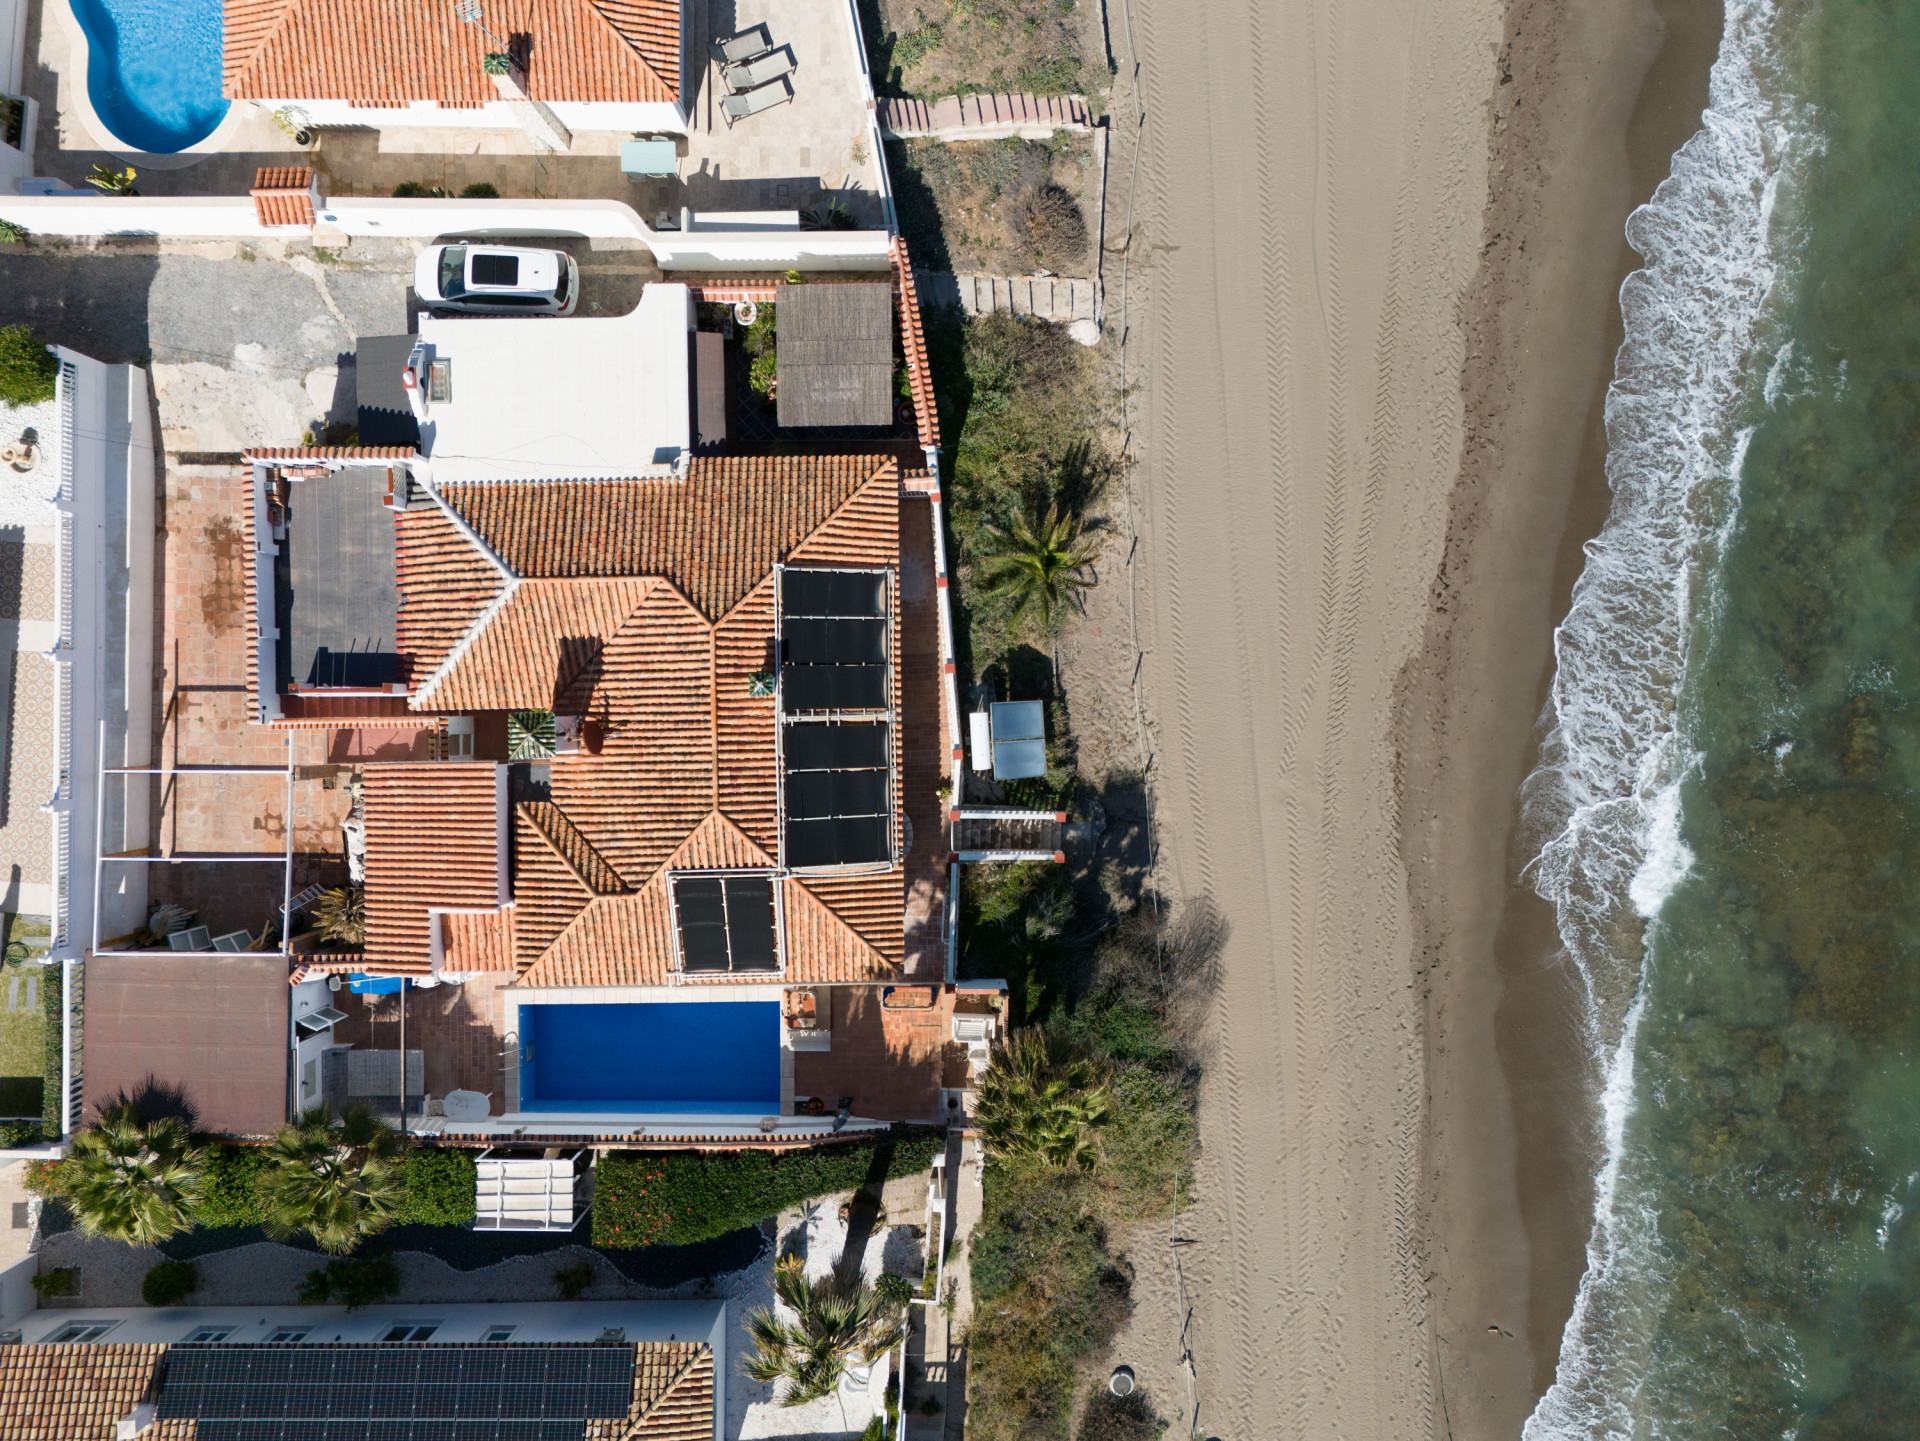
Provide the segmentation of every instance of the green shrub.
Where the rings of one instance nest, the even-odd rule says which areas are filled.
[[[48,1138],[58,1138],[63,1134],[64,1120],[62,1026],[62,991],[59,967],[49,967],[42,972],[40,990],[43,1009],[44,1033],[42,1106],[42,1130]],[[4,349],[5,330],[0,330],[0,350]],[[4,360],[0,360],[0,368],[4,368]]]
[[[418,181],[405,181],[397,184],[392,193],[393,198],[426,198],[429,194],[429,189]]]
[[[11,407],[20,407],[52,399],[56,393],[58,361],[25,325],[0,326],[0,401]]]
[[[201,1199],[194,1209],[194,1218],[199,1225],[211,1228],[261,1225],[266,1218],[258,1193],[259,1184],[269,1167],[269,1160],[262,1148],[236,1145],[216,1144],[208,1146]]]
[[[786,1153],[613,1152],[599,1162],[593,1211],[593,1241],[598,1247],[629,1248],[706,1240],[777,1215],[780,1211],[814,1198],[861,1187],[875,1163],[876,1142],[857,1141]],[[894,1147],[884,1173],[889,1178],[911,1175],[928,1168],[945,1141],[939,1134],[919,1131],[881,1142]]]
[[[397,1218],[399,1224],[461,1225],[475,1218],[476,1168],[472,1153],[453,1147],[415,1146],[406,1153],[402,1169],[406,1194]]]
[[[37,1143],[42,1136],[42,1122],[35,1120],[17,1120],[0,1124],[0,1149],[23,1147]]]
[[[594,1278],[593,1268],[585,1262],[580,1262],[555,1272],[553,1277],[556,1288],[563,1299],[569,1301],[577,1300],[592,1285]]]
[[[148,1270],[142,1282],[141,1293],[144,1303],[153,1307],[166,1307],[176,1305],[194,1291],[197,1285],[197,1271],[192,1262],[169,1260],[160,1262]]]
[[[66,1267],[35,1274],[30,1281],[37,1295],[43,1302],[52,1298],[75,1294],[78,1289],[78,1268]]]
[[[499,193],[497,189],[492,183],[482,181],[472,183],[463,188],[461,192],[461,198],[468,199],[499,198]]]
[[[1076,1171],[1014,1171],[994,1164],[987,1169],[983,1212],[970,1246],[975,1313],[968,1335],[970,1391],[969,1431],[984,1441],[1064,1435],[1076,1361],[1111,1339],[1130,1311],[1126,1281],[1108,1260],[1094,1186]]]
[[[338,1257],[307,1273],[296,1291],[297,1304],[304,1305],[342,1304],[350,1311],[387,1300],[399,1292],[401,1276],[397,1259],[391,1251],[361,1256]]]

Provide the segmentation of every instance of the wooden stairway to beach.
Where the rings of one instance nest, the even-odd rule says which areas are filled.
[[[923,137],[944,140],[988,139],[1015,136],[1036,139],[1045,138],[1058,130],[1084,130],[1092,128],[1092,114],[1083,96],[1036,96],[1025,92],[947,97],[932,104],[912,99],[879,99],[878,118],[881,130],[889,138]]]

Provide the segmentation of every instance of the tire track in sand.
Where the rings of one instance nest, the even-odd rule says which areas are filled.
[[[1418,1045],[1397,856],[1389,733],[1392,678],[1419,635],[1459,444],[1454,304],[1476,258],[1478,208],[1471,167],[1484,164],[1484,126],[1455,114],[1482,101],[1500,16],[1483,0],[1132,0],[1147,124],[1137,205],[1147,281],[1135,316],[1142,367],[1142,591],[1155,641],[1143,675],[1172,783],[1160,797],[1164,887],[1213,898],[1230,930],[1200,1111],[1204,1150],[1187,1256],[1202,1434],[1386,1437],[1424,1432],[1428,1421],[1425,1298],[1417,1287],[1409,1183],[1419,1177]]]

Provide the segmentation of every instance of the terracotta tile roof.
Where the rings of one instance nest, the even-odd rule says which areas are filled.
[[[696,1441],[706,1441],[714,1435],[713,1353],[709,1346],[698,1343],[640,1343],[636,1348],[633,1385],[629,1413],[625,1417],[589,1420],[582,1435],[585,1441]]]
[[[311,189],[313,171],[306,167],[263,167],[257,170],[255,183],[250,193],[254,201],[257,219],[262,226],[312,226],[315,220]]]
[[[366,923],[365,965],[382,970],[424,972],[431,968],[427,908],[493,909],[506,900],[499,883],[501,769],[485,762],[367,764],[364,771],[366,843],[365,891]]]
[[[410,657],[416,685],[428,681],[485,612],[505,595],[508,581],[439,508],[398,512],[395,517],[396,581],[402,604],[396,622],[396,649]]]
[[[516,969],[513,927],[515,908],[508,906],[490,912],[448,912],[441,915],[444,970],[451,972],[508,972]]]
[[[350,460],[405,460],[414,457],[417,452],[410,446],[335,446],[323,447],[289,446],[249,448],[243,451],[243,458],[250,462],[296,463],[303,461]]]
[[[515,573],[526,578],[657,576],[671,580],[707,619],[719,619],[874,476],[879,456],[850,456],[694,459],[686,479],[528,483],[492,482],[448,485],[443,496]]]
[[[540,709],[564,711],[558,700],[587,669],[597,667],[606,645],[657,582],[642,578],[521,580],[489,622],[444,668],[425,676],[412,703],[437,710]]]
[[[895,236],[890,243],[890,258],[899,295],[898,313],[920,443],[923,447],[938,447],[940,443],[938,413],[924,330],[910,258],[904,238]]]
[[[223,92],[228,98],[289,101],[333,99],[374,106],[401,106],[420,99],[466,108],[499,97],[483,66],[484,55],[498,47],[479,27],[459,22],[452,5],[388,0],[225,0]],[[531,36],[526,83],[530,98],[552,102],[675,102],[679,94],[681,10],[673,0],[487,0],[484,25],[498,36]]]
[[[552,802],[527,802],[518,808],[548,847],[586,891],[596,895],[617,894],[626,889],[618,874],[595,849],[589,839]]]
[[[9,1441],[113,1441],[118,1421],[144,1400],[150,1400],[156,1372],[167,1346],[93,1344],[0,1346],[0,1436]]]
[[[549,800],[515,807],[511,944],[527,985],[639,984],[667,981],[675,959],[667,876],[671,869],[774,865],[779,847],[775,701],[752,693],[750,678],[773,667],[774,566],[781,562],[898,567],[900,548],[899,477],[890,456],[695,461],[684,481],[504,482],[448,486],[442,497],[475,538],[434,510],[400,515],[400,647],[441,671],[412,698],[420,708],[547,708],[588,718],[589,745],[549,763]],[[905,873],[899,867],[874,874],[787,882],[789,974],[809,979],[871,979],[897,973],[904,959]],[[476,903],[436,893],[424,875],[408,903],[463,908]],[[368,792],[369,908],[374,906],[375,802]],[[898,575],[892,581],[893,655],[901,656]],[[486,546],[513,575],[504,578],[478,547]],[[895,839],[905,809],[896,780]],[[899,665],[892,700],[899,714]]]

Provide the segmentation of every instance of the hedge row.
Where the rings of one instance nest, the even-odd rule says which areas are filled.
[[[686,1244],[710,1239],[777,1215],[782,1210],[814,1198],[858,1188],[868,1181],[911,1175],[926,1170],[945,1143],[939,1132],[921,1131],[879,1139],[824,1146],[799,1152],[665,1153],[613,1152],[598,1162],[592,1217],[594,1245],[611,1248],[635,1248],[658,1244]]]
[[[471,1153],[453,1148],[413,1147],[403,1157],[406,1197],[397,1219],[398,1224],[458,1225],[474,1219],[475,1164]],[[263,1148],[217,1144],[208,1147],[201,1202],[195,1209],[196,1220],[206,1228],[261,1225],[265,1219],[257,1188],[270,1163]]]

